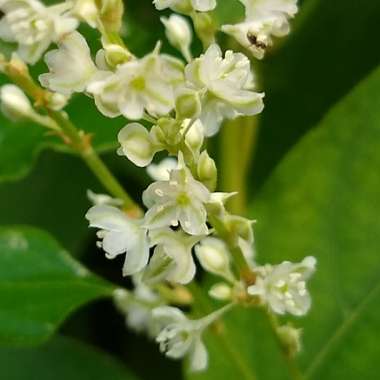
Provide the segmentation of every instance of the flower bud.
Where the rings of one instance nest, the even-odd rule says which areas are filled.
[[[14,85],[10,84],[6,84],[0,88],[0,92],[1,110],[5,116],[14,121],[19,121],[30,117],[35,113],[29,100],[22,90],[18,87]]]
[[[302,329],[297,329],[290,325],[285,325],[277,327],[276,331],[280,339],[282,344],[289,356],[293,357],[300,352],[301,348],[301,339]]]
[[[160,118],[158,121],[157,126],[159,129],[154,132],[158,137],[160,142],[165,144],[171,146],[177,145],[181,140],[182,136],[179,132],[182,125],[177,121],[173,119],[169,118]]]
[[[189,50],[192,39],[192,33],[189,22],[187,21],[185,17],[176,14],[172,14],[169,18],[161,17],[161,21],[165,27],[165,32],[168,40],[172,46],[181,51],[181,52],[188,62],[191,60],[191,55]]]
[[[185,137],[185,141],[186,145],[191,152],[194,158],[198,159],[200,152],[200,150],[203,144],[204,138],[204,129],[202,124],[199,119],[195,121],[190,125],[191,121],[190,119],[186,119],[182,124],[183,133],[186,133]]]
[[[96,4],[95,0],[76,0],[74,6],[72,10],[73,15],[84,21],[89,24],[92,28],[96,28],[96,23],[99,13]]]
[[[228,284],[224,283],[218,283],[213,285],[210,289],[208,293],[211,297],[217,300],[223,301],[227,301],[231,299],[232,295],[232,290],[231,288]]]
[[[69,97],[59,93],[53,93],[51,97],[48,100],[48,107],[51,109],[58,111],[63,109],[67,104]]]
[[[197,172],[198,178],[210,191],[214,191],[216,187],[217,181],[217,169],[214,161],[208,154],[205,149],[201,154],[198,161],[197,168]]]
[[[150,164],[155,153],[160,150],[160,147],[156,145],[152,137],[145,127],[138,123],[130,123],[121,130],[118,135],[118,140],[121,145],[117,153],[120,155],[124,155],[137,166],[144,167]]]
[[[225,278],[229,281],[233,281],[234,279],[233,275],[230,268],[230,260],[229,253],[227,247],[224,242],[216,238],[212,237],[208,237],[203,239],[200,244],[195,247],[195,252],[198,259],[203,268],[207,271],[214,274],[221,276]]]
[[[210,14],[206,13],[196,13],[193,17],[194,26],[197,34],[205,46],[209,46],[211,44],[215,41],[215,32],[216,30],[214,22]]]
[[[232,231],[237,234],[236,235],[237,239],[239,237],[243,239],[249,243],[253,243],[254,240],[253,235],[252,225],[255,223],[255,220],[251,220],[246,218],[235,215],[228,215],[226,218],[226,222],[230,231]]]
[[[122,0],[96,0],[97,5],[100,13],[100,18],[105,28],[108,32],[117,32],[121,29],[123,13],[124,13],[124,5]]]
[[[200,115],[201,111],[201,104],[200,97],[198,92],[191,89],[182,87],[177,93],[175,104],[176,116],[180,119],[192,119],[196,118]]]

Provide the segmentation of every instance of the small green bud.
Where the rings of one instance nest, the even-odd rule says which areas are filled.
[[[124,5],[122,0],[95,0],[100,14],[100,18],[105,28],[108,32],[119,32],[121,28],[122,24],[122,19],[124,11]]]
[[[252,243],[254,239],[253,238],[253,234],[252,225],[256,222],[253,220],[251,220],[240,216],[227,214],[225,222],[227,225],[229,230],[236,234],[237,239],[239,237],[250,243]]]
[[[162,133],[155,132],[160,135],[160,137],[163,141],[160,140],[160,142],[164,143],[170,147],[170,146],[174,146],[178,144],[181,140],[182,137],[180,133],[181,125],[181,123],[171,118],[160,118],[157,123],[157,125],[160,129]]]
[[[210,45],[215,41],[215,37],[216,29],[213,19],[210,14],[202,12],[203,13],[196,13],[191,17],[193,17],[194,27],[196,32],[198,36],[201,40],[204,46],[208,47]]]
[[[301,339],[302,329],[297,329],[290,325],[282,325],[284,326],[279,326],[276,330],[279,337],[283,346],[286,350],[287,354],[291,357],[297,356],[295,355],[300,352],[301,348]]]
[[[214,161],[208,154],[205,149],[201,154],[198,161],[197,168],[197,172],[198,178],[210,191],[214,191],[216,187],[217,181],[217,169]]]
[[[119,65],[124,63],[130,61],[133,56],[128,50],[121,46],[116,44],[105,44],[104,47],[104,57],[108,66],[112,68],[114,68]]]
[[[187,88],[182,88],[177,94],[175,102],[176,115],[178,119],[192,119],[196,118],[200,115],[201,109],[201,102],[200,97],[198,92]]]

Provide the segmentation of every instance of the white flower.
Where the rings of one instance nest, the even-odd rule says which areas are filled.
[[[86,41],[81,34],[77,32],[73,32],[63,37],[58,43],[58,49],[50,51],[45,55],[45,60],[50,72],[39,76],[39,80],[43,86],[65,95],[70,95],[74,92],[83,92],[94,77],[99,71],[91,59],[90,50]]]
[[[102,229],[98,233],[98,237],[102,240],[99,244],[105,252],[107,258],[112,259],[121,254],[127,253],[123,268],[123,275],[125,276],[137,273],[145,267],[149,258],[149,246],[147,236],[147,231],[141,225],[141,221],[130,218],[118,208],[106,205],[95,205],[87,212],[86,217],[90,223],[90,227],[94,227]]]
[[[124,155],[137,166],[144,167],[150,164],[156,152],[164,149],[164,146],[157,140],[154,132],[154,128],[149,132],[144,126],[135,122],[127,124],[123,129],[121,129],[118,135],[118,140],[121,146],[118,150],[118,155]]]
[[[268,265],[256,269],[258,276],[255,284],[248,287],[247,292],[253,296],[259,296],[263,302],[267,304],[275,313],[282,314],[286,312],[299,316],[306,314],[310,307],[311,303],[310,296],[306,288],[306,282],[315,271],[316,259],[313,257],[307,257],[300,263],[293,263],[286,261],[276,266]]]
[[[161,21],[164,25],[167,38],[172,46],[181,51],[181,52],[188,62],[191,60],[190,46],[192,39],[192,32],[189,23],[185,17],[176,14],[172,14],[169,18],[161,17]]]
[[[175,231],[168,227],[150,230],[149,235],[151,246],[156,245],[151,261],[147,269],[148,273],[150,271],[150,267],[155,267],[156,277],[160,280],[164,279],[175,283],[186,284],[190,282],[194,277],[196,271],[196,267],[192,255],[192,248],[203,236],[186,235],[182,230]],[[158,268],[160,268],[160,273],[158,273]]]
[[[182,75],[182,64],[178,61],[158,54],[158,47],[153,52],[140,59],[133,59],[125,63],[118,65],[115,72],[90,84],[88,88],[89,92],[94,95],[96,104],[99,110],[105,115],[111,117],[122,115],[131,120],[138,120],[143,118],[145,111],[155,117],[161,115],[166,115],[174,106],[174,86],[177,81],[181,81]]]
[[[223,25],[222,30],[226,33],[231,35],[243,46],[251,51],[255,58],[262,59],[265,53],[266,48],[273,44],[272,36],[281,37],[289,33],[290,28],[288,19],[293,17],[298,10],[297,5],[297,0],[240,0],[245,7],[246,18],[244,22],[233,25]]]
[[[205,235],[209,232],[206,223],[207,215],[205,204],[208,200],[210,196],[209,190],[201,183],[195,180],[183,161],[183,157],[180,151],[178,169],[170,171],[170,179],[166,181],[158,181],[150,185],[143,193],[143,201],[145,206],[149,208],[145,216],[145,226],[150,229],[173,225],[174,226],[180,223],[184,231],[192,235]]]
[[[205,12],[213,10],[216,6],[216,0],[153,0],[153,3],[158,10],[162,10],[166,8],[170,8],[177,12],[189,13],[193,10],[201,12]]]
[[[133,285],[134,285],[133,291],[129,292],[123,289],[117,289],[114,293],[114,301],[119,310],[126,315],[126,323],[131,329],[137,332],[141,332],[146,331],[149,336],[154,336],[154,325],[152,319],[152,309],[163,304],[163,301],[159,295],[149,287],[142,282],[140,273],[132,276]]]
[[[1,110],[5,116],[14,121],[17,121],[22,119],[27,118],[34,114],[34,110],[33,109],[30,101],[23,91],[18,87],[14,85],[10,84],[5,84],[0,89],[0,94]]]
[[[202,112],[200,117],[206,129],[206,135],[210,136],[217,132],[224,117],[225,118],[234,118],[240,115],[254,115],[262,111],[263,107],[263,94],[253,91],[254,83],[249,61],[247,57],[240,53],[234,53],[230,50],[225,53],[224,59],[219,45],[212,44],[205,53],[186,66],[185,73],[188,84],[202,93]]]
[[[228,304],[222,308],[198,320],[189,320],[182,311],[174,307],[164,306],[153,309],[153,318],[157,325],[158,333],[156,340],[159,344],[161,352],[164,352],[169,358],[178,359],[188,356],[190,370],[195,371],[203,370],[207,367],[208,357],[207,351],[205,346],[201,339],[202,333],[207,327],[218,319],[227,311],[231,308],[232,304]]]
[[[231,270],[230,265],[230,253],[225,243],[221,240],[217,238],[213,237],[207,237],[201,241],[200,244],[195,247],[195,252],[198,259],[200,263],[205,270],[209,272],[223,277],[230,282],[234,282],[234,277]]]
[[[18,43],[18,53],[21,58],[27,62],[32,64],[36,63],[52,42],[57,42],[62,36],[75,30],[78,25],[78,21],[74,18],[68,15],[67,11],[72,7],[69,2],[46,7],[39,0],[3,0],[0,4],[0,9],[5,15],[0,22],[0,38],[6,41]]]
[[[146,170],[148,174],[153,180],[158,181],[166,181],[170,179],[170,171],[176,168],[178,164],[176,159],[171,157],[167,157],[161,161],[157,164],[153,163],[148,166]]]

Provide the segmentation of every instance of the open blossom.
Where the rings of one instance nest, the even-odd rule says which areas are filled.
[[[43,86],[65,95],[70,95],[74,92],[83,92],[94,77],[99,72],[91,57],[90,50],[84,37],[79,32],[73,32],[62,38],[58,43],[58,49],[50,51],[45,55],[45,61],[49,68],[49,72],[39,76],[39,80]]]
[[[286,312],[299,316],[306,314],[310,307],[311,303],[311,299],[306,287],[306,282],[315,271],[316,259],[313,257],[307,257],[300,263],[293,263],[286,261],[278,265],[267,265],[263,267],[257,268],[257,272],[258,276],[255,284],[248,287],[248,294],[255,296],[259,296],[263,302],[267,304],[275,313],[282,314]]]
[[[147,269],[147,273],[151,272],[155,272],[156,278],[160,280],[164,279],[176,283],[187,284],[193,279],[196,271],[196,267],[192,255],[192,247],[201,240],[203,236],[187,235],[181,230],[175,231],[168,227],[150,230],[149,235],[151,246],[156,246],[150,263]]]
[[[207,215],[205,204],[208,200],[210,196],[209,190],[201,183],[194,179],[190,171],[184,164],[182,155],[180,152],[178,168],[170,172],[170,179],[166,181],[158,181],[150,185],[143,193],[143,201],[145,206],[149,208],[145,216],[145,226],[150,229],[168,226],[175,226],[179,223],[185,232],[192,235],[205,235],[209,232],[206,223]]]
[[[138,120],[143,118],[145,111],[154,117],[168,114],[174,106],[174,87],[178,81],[181,81],[183,67],[181,62],[165,55],[160,55],[157,47],[153,52],[140,59],[133,59],[117,66],[115,72],[111,72],[106,76],[96,81],[93,81],[88,87],[88,92],[94,95],[96,105],[103,114],[109,117],[114,117],[122,115],[131,120]]]
[[[86,216],[90,223],[90,227],[95,227],[100,229],[98,236],[100,239],[99,246],[103,248],[107,258],[112,259],[121,254],[126,254],[123,270],[123,275],[125,276],[137,273],[145,267],[149,258],[149,245],[147,237],[147,231],[142,226],[142,221],[130,218],[118,208],[104,204],[102,205],[96,205],[89,209]]]
[[[289,18],[292,18],[297,12],[297,0],[240,0],[245,7],[246,18],[243,22],[233,25],[223,25],[222,30],[226,33],[234,37],[241,45],[250,50],[255,57],[259,59],[263,58],[266,47],[272,45],[272,36],[281,37],[289,33],[290,28],[289,23]]]
[[[207,367],[208,357],[207,351],[202,339],[202,335],[205,329],[211,324],[217,320],[232,307],[232,303],[225,306],[200,319],[192,320],[188,319],[182,311],[175,307],[165,306],[158,307],[153,310],[153,317],[158,333],[156,340],[159,344],[161,351],[165,353],[169,358],[178,359],[188,356],[190,370],[195,371],[203,370]]]
[[[37,0],[0,0],[0,10],[5,14],[0,23],[0,38],[6,41],[18,43],[18,55],[25,61],[32,64],[36,63],[52,42],[56,42],[64,35],[71,32],[76,29],[78,25],[78,21],[69,15],[67,11],[71,9],[71,4],[68,2],[50,6],[46,6]]]
[[[240,53],[234,53],[230,50],[226,52],[223,58],[222,51],[218,45],[212,44],[205,53],[186,66],[185,71],[186,79],[190,87],[202,93],[202,111],[200,118],[206,129],[205,133],[209,136],[215,134],[218,130],[224,118],[234,118],[240,115],[254,115],[261,112],[263,108],[263,94],[254,91],[254,82],[249,60],[246,56]]]
[[[170,8],[177,12],[189,13],[193,10],[197,11],[202,12],[210,11],[216,7],[216,0],[152,0],[157,10],[162,10],[166,8]]]

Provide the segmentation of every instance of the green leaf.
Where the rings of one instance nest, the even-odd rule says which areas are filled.
[[[90,273],[87,269],[72,259],[58,244],[51,236],[44,232],[30,227],[2,227],[0,231],[0,344],[13,345],[26,345],[39,343],[51,336],[63,320],[74,310],[84,304],[99,297],[109,296],[113,292],[113,287]]]
[[[377,33],[380,16],[380,2],[371,0],[354,1],[340,0],[329,1],[317,0],[308,0],[303,2],[292,24],[292,30],[289,36],[276,41],[273,52],[260,63],[260,78],[262,82],[261,88],[265,93],[265,108],[261,118],[259,140],[255,157],[252,180],[253,184],[260,187],[268,177],[273,169],[291,147],[320,120],[333,105],[348,93],[380,63],[380,49],[373,49],[373,38]]]
[[[318,258],[318,269],[311,285],[313,304],[310,314],[296,322],[304,327],[304,350],[299,360],[309,379],[377,379],[377,360],[380,355],[380,347],[376,336],[379,330],[380,264],[379,250],[380,244],[380,200],[379,196],[380,182],[380,68],[378,68],[329,112],[319,125],[303,139],[278,167],[253,204],[252,213],[258,220],[256,232],[258,260],[262,262],[298,261],[308,254]],[[269,357],[263,354],[263,361],[269,364]]]
[[[0,348],[0,363],[2,378],[9,380],[91,380],[136,380],[137,378],[131,373],[120,363],[108,355],[90,346],[70,338],[57,337],[47,343],[37,348]]]

